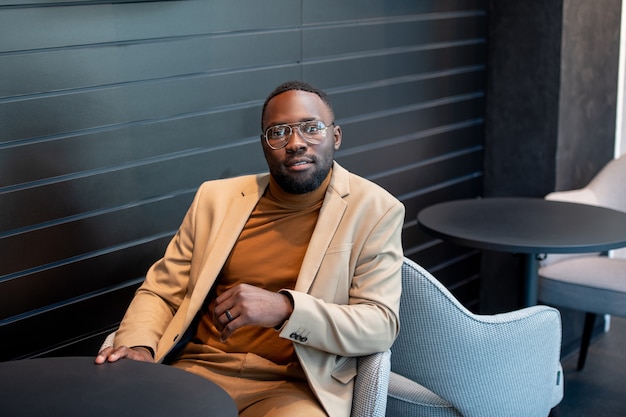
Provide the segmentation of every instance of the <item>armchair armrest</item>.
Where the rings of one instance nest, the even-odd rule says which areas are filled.
[[[390,364],[391,350],[360,357],[357,358],[357,375],[355,381],[351,417],[384,417],[386,412],[386,407],[390,370]]]

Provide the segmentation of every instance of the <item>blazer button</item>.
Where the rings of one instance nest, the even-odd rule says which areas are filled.
[[[309,339],[305,336],[303,336],[295,332],[293,332],[288,336],[291,338],[301,342],[305,342]]]

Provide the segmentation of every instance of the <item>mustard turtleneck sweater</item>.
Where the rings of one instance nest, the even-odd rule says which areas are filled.
[[[230,254],[223,268],[216,284],[208,299],[208,311],[212,311],[214,299],[226,290],[240,283],[246,283],[276,292],[282,289],[293,289],[309,242],[317,221],[319,212],[331,177],[330,172],[322,185],[310,193],[299,195],[285,193],[272,178],[268,188],[253,211]],[[279,364],[285,364],[296,361],[293,345],[291,341],[279,337],[276,329],[246,326],[237,330],[224,342],[220,341],[219,334],[212,321],[210,313],[206,312],[199,324],[193,342],[211,346],[224,352],[235,353],[253,353]]]

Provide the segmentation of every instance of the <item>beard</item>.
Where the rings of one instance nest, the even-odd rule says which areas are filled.
[[[332,159],[330,159],[328,163],[316,170],[309,176],[302,178],[296,175],[288,174],[281,171],[279,172],[272,172],[272,175],[277,184],[286,192],[292,194],[304,194],[316,190],[324,181],[327,177],[332,167]]]

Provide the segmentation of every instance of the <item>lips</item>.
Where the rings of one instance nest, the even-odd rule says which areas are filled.
[[[285,162],[284,165],[289,168],[294,167],[304,166],[313,163],[313,160],[310,158],[294,158]]]

